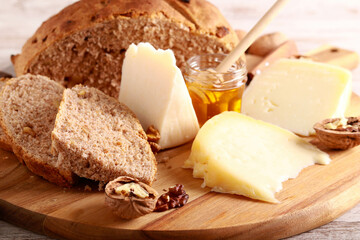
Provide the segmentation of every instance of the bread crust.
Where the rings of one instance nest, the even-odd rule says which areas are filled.
[[[119,18],[136,18],[140,16],[146,16],[150,18],[157,18],[162,15],[174,22],[186,26],[194,34],[204,34],[217,39],[225,45],[229,45],[229,48],[233,47],[238,41],[236,34],[217,8],[210,3],[204,0],[192,0],[188,3],[180,0],[104,0],[81,0],[65,8],[57,14],[46,20],[29,40],[25,44],[22,49],[22,53],[11,57],[15,70],[17,76],[27,73],[31,62],[42,52],[56,42],[78,31],[90,28],[103,23],[109,21]]]
[[[50,182],[62,187],[71,187],[76,181],[76,176],[72,173],[68,171],[63,171],[58,168],[45,163],[27,152],[25,149],[20,146],[11,137],[12,149],[15,155],[19,160],[23,164],[32,172],[37,175],[42,177]]]
[[[29,170],[35,174],[40,176],[51,182],[63,187],[69,187],[74,184],[76,180],[76,176],[72,173],[67,171],[63,171],[56,167],[49,164],[42,159],[38,158],[32,154],[20,143],[16,140],[14,135],[9,129],[8,122],[6,119],[6,114],[3,110],[6,103],[5,99],[3,99],[3,93],[9,90],[5,89],[12,84],[23,79],[32,78],[32,80],[39,78],[39,76],[25,75],[20,78],[22,79],[17,78],[11,79],[7,82],[0,95],[0,125],[3,129],[5,133],[8,137],[14,153],[18,159],[22,164],[26,165]],[[40,76],[40,78],[50,81],[47,77]],[[59,83],[52,82],[62,88],[63,88]]]
[[[11,153],[12,149],[11,144],[9,138],[8,140],[8,136],[4,133],[3,129],[0,129],[0,148],[6,151],[10,151]]]
[[[10,142],[9,138],[2,128],[0,126],[0,148],[7,151],[12,151],[11,143]],[[7,83],[5,82],[11,78],[5,78],[1,77],[0,80],[0,95],[2,91],[3,86]]]

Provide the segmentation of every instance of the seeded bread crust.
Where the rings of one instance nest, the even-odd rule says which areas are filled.
[[[98,90],[80,85],[78,85],[70,89],[65,89],[57,116],[54,129],[52,133],[52,149],[53,153],[58,155],[58,165],[82,177],[98,181],[108,182],[120,176],[129,176],[135,178],[144,183],[151,184],[155,178],[156,170],[156,160],[147,141],[147,137],[134,113],[128,107]]]
[[[26,42],[22,49],[22,54],[12,57],[17,76],[27,73],[40,74],[45,75],[59,82],[65,86],[70,87],[80,83],[95,87],[112,96],[117,97],[120,89],[121,69],[125,51],[131,43],[149,42],[156,48],[166,49],[170,48],[174,51],[178,66],[183,69],[186,60],[195,54],[214,52],[228,52],[235,46],[238,41],[236,34],[216,7],[204,0],[192,0],[188,1],[176,0],[82,0],[67,7],[56,15],[45,21],[32,37]]]
[[[7,151],[12,151],[12,147],[11,147],[9,138],[8,137],[5,133],[1,127],[0,128],[0,148]],[[8,79],[9,78],[0,78],[0,92]]]
[[[20,77],[8,80],[2,90],[0,100],[0,124],[6,134],[9,138],[14,153],[21,162],[26,165],[29,170],[38,175],[57,185],[67,187],[71,186],[75,180],[72,172],[61,170],[56,166],[57,158],[51,155],[51,132],[53,128],[58,108],[64,89],[61,85],[51,80],[46,77],[27,74]]]

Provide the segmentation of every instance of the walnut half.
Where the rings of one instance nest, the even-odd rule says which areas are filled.
[[[360,144],[360,117],[350,117],[348,118],[336,118],[326,119],[315,124],[314,127],[317,137],[322,144],[328,148],[333,149],[345,150],[356,146]]]
[[[139,217],[149,213],[153,211],[156,205],[158,195],[157,191],[146,184],[140,182],[136,179],[129,177],[125,176],[121,176],[110,182],[106,185],[105,192],[106,195],[105,200],[106,205],[113,209],[114,214],[124,219],[131,219]]]

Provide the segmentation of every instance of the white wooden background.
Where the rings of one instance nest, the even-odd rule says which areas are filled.
[[[296,41],[300,51],[304,53],[321,45],[328,43],[343,48],[353,50],[360,53],[360,0],[292,0],[266,30],[266,32],[281,31]],[[75,0],[0,0],[0,70],[12,71],[9,56],[18,53],[26,39],[30,37],[39,25],[50,16]],[[211,0],[222,12],[235,29],[249,30],[262,15],[272,4],[274,0]],[[321,227],[294,237],[291,239],[360,239],[360,204],[339,218],[328,224]],[[9,239],[49,239],[47,238],[19,228],[0,220],[0,240]],[[353,71],[353,90],[360,96],[360,67]]]

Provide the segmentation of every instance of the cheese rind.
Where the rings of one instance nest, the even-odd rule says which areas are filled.
[[[272,123],[304,136],[307,136],[315,133],[313,126],[316,122],[329,118],[343,117],[351,96],[352,87],[351,74],[348,70],[338,67],[326,64],[313,62],[308,60],[290,59],[281,59],[274,63],[259,75],[255,76],[248,88],[244,91],[242,106],[242,113],[261,120]]]
[[[323,164],[327,164],[331,161],[328,155],[301,138],[290,132],[277,126],[262,121],[256,120],[242,114],[234,112],[224,112],[207,121],[199,131],[193,143],[190,156],[185,162],[184,168],[193,168],[193,176],[196,178],[204,178],[204,186],[210,187],[213,191],[243,195],[255,199],[276,203],[275,193],[282,189],[282,182],[290,178],[295,178],[302,169],[315,163]]]
[[[157,50],[148,43],[141,43],[137,45],[131,44],[126,53],[123,64],[121,85],[120,88],[119,101],[124,103],[133,110],[145,130],[152,124],[159,130],[161,136],[159,144],[162,149],[178,146],[191,140],[194,138],[199,129],[199,125],[197,119],[189,94],[180,70],[176,65],[176,61],[172,50]]]

